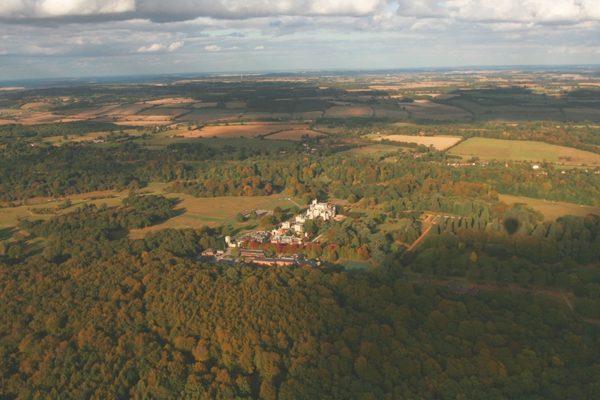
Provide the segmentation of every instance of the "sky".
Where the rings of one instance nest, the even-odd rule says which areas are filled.
[[[581,65],[600,64],[600,0],[246,0],[0,0],[0,80],[15,79],[211,72],[386,69],[520,65]]]

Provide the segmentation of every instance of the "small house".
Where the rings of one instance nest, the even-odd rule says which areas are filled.
[[[217,251],[215,249],[211,248],[207,248],[200,254],[204,257],[214,257],[217,253]]]

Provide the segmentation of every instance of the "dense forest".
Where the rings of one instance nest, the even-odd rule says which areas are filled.
[[[84,251],[60,264],[36,256],[16,264],[0,266],[1,307],[0,342],[0,394],[5,398],[162,398],[213,399],[238,398],[288,399],[473,398],[590,399],[600,396],[598,364],[598,329],[574,316],[565,305],[545,297],[513,295],[503,291],[481,292],[476,297],[452,295],[446,288],[408,283],[393,272],[376,276],[347,275],[334,270],[238,268],[201,265],[161,249],[149,238],[135,251],[108,243],[99,246],[100,254]]]

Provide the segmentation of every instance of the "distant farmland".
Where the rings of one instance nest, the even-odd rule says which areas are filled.
[[[371,137],[375,140],[380,140],[384,139],[392,141],[404,142],[411,143],[421,144],[427,146],[427,147],[432,146],[439,151],[443,151],[453,146],[462,140],[462,138],[457,136],[436,136],[432,137],[422,136],[398,135],[386,135],[388,136],[375,137]]]
[[[466,158],[477,157],[482,160],[521,161],[540,162],[545,161],[567,165],[579,165],[583,164],[596,165],[600,165],[600,155],[568,147],[553,145],[541,142],[508,140],[480,138],[472,138],[465,141],[448,151],[449,154],[456,155]]]

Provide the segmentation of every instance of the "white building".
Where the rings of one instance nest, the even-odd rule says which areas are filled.
[[[333,219],[336,215],[335,207],[330,205],[326,203],[320,203],[315,199],[310,206],[309,210],[307,210],[305,219],[314,219],[321,218],[325,220]]]

